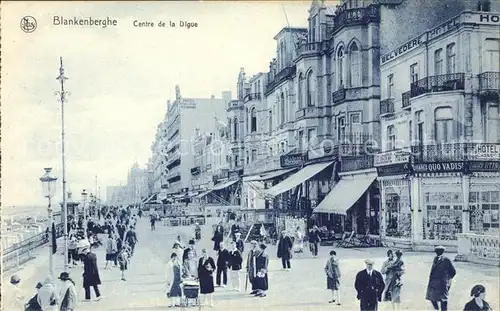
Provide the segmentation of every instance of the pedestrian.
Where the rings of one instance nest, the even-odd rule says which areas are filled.
[[[214,289],[213,272],[216,267],[213,259],[208,256],[206,249],[201,250],[202,255],[198,263],[198,274],[200,286],[200,292],[204,297],[204,305],[209,305],[213,308],[213,295]],[[209,300],[209,303],[206,301]]]
[[[196,222],[195,227],[195,238],[197,241],[201,240],[201,228],[198,222]]]
[[[216,228],[213,235],[212,240],[214,243],[213,251],[219,251],[220,247],[221,242],[222,243],[224,236],[224,230],[222,224],[222,222],[220,222],[220,223]]]
[[[277,258],[281,258],[282,266],[283,270],[290,271],[291,269],[291,265],[290,260],[292,257],[292,252],[293,244],[290,238],[285,230],[283,230],[282,233],[281,237],[278,243],[277,250]]]
[[[240,277],[240,271],[242,267],[242,254],[238,248],[236,243],[234,242],[231,244],[233,245],[233,249],[230,253],[229,260],[229,266],[231,270],[231,282],[233,289],[234,290],[238,292],[242,289],[240,289],[241,284]]]
[[[381,273],[373,269],[374,262],[370,259],[365,260],[366,269],[363,270],[357,273],[355,281],[355,288],[357,292],[357,299],[360,300],[360,311],[376,311],[378,308],[378,304],[381,300],[385,284]]]
[[[243,255],[244,249],[244,242],[241,238],[241,232],[237,232],[235,235],[236,237],[236,241],[235,241],[237,249],[240,251],[241,255]]]
[[[262,223],[260,227],[259,234],[260,232],[260,241],[261,243],[265,243],[267,239],[268,234],[267,233],[267,232],[263,223]]]
[[[391,250],[388,250],[388,259],[384,263],[382,268],[381,273],[386,275],[385,282],[385,287],[383,297],[383,301],[391,301],[393,311],[394,310],[400,310],[400,305],[401,301],[400,297],[401,287],[403,285],[402,280],[402,276],[404,273],[404,263],[401,258],[403,253],[399,250],[395,251],[396,257],[395,261]]]
[[[39,290],[37,299],[40,306],[43,311],[57,311],[58,309],[59,297],[54,284],[53,278],[49,274],[46,278],[44,282],[43,281],[43,285]]]
[[[20,279],[18,275],[12,275],[10,279],[11,288],[10,288],[9,292],[12,292],[12,299],[10,304],[11,308],[9,308],[16,311],[23,310],[24,310],[25,306],[24,302],[25,296],[23,292],[20,288],[21,279]]]
[[[183,262],[183,280],[197,280],[198,278],[198,269],[195,252],[194,250],[189,250],[188,254],[188,258]]]
[[[257,254],[258,250],[258,244],[256,240],[252,240],[251,243],[251,248],[248,254],[247,259],[246,268],[247,274],[247,278],[251,285],[251,294],[253,295],[257,293],[257,289],[255,285],[255,278],[256,272],[254,262],[254,256]]]
[[[339,288],[341,275],[339,265],[339,261],[334,250],[330,250],[330,258],[326,262],[324,269],[327,277],[327,289],[332,291],[332,300],[329,301],[329,303],[333,303],[337,302],[337,305],[341,305],[340,300]]]
[[[181,244],[177,241],[173,244],[172,253],[177,253],[175,254],[179,257],[177,258],[182,258],[184,253],[184,251],[181,247]]]
[[[304,234],[300,226],[298,226],[295,232],[294,247],[294,252],[298,253],[302,253],[303,252],[304,244]]]
[[[171,260],[167,263],[166,272],[166,280],[167,296],[170,300],[171,307],[180,306],[181,302],[182,291],[181,287],[182,279],[182,268],[178,258],[177,254],[173,253],[171,255]]]
[[[131,247],[131,251],[130,255],[133,256],[135,248],[136,243],[138,243],[137,235],[134,226],[130,226],[129,230],[126,234],[125,240],[130,247]]]
[[[127,248],[126,247],[122,247],[120,251],[118,253],[116,257],[117,257],[117,262],[118,262],[121,273],[121,279],[122,281],[126,281],[125,274],[125,272],[128,268],[128,258],[129,256],[127,252]]]
[[[443,246],[436,246],[435,249],[436,256],[434,259],[430,274],[427,288],[426,299],[431,301],[432,305],[435,310],[439,310],[439,302],[442,311],[447,311],[449,292],[452,280],[456,274],[456,271],[451,261],[444,255],[445,247]]]
[[[475,285],[471,290],[471,294],[472,300],[469,301],[464,307],[464,311],[492,311],[492,310],[488,303],[484,300],[486,295],[486,290],[484,286],[479,284],[480,285]]]
[[[41,282],[38,282],[35,287],[37,292],[28,302],[25,306],[24,310],[27,311],[42,311],[42,309],[39,303],[38,302],[38,293],[41,287],[43,286]]]
[[[317,226],[315,224],[312,229],[309,232],[309,237],[308,235],[309,241],[310,250],[314,258],[317,258],[318,254],[318,244],[321,240],[319,236],[319,230]]]
[[[109,262],[114,263],[115,259],[114,256],[116,255],[117,249],[117,243],[113,235],[113,233],[109,233],[108,236],[108,238],[106,246],[106,255],[105,260],[106,258],[105,270],[106,268],[107,270]]]
[[[258,250],[253,258],[256,273],[255,278],[255,286],[257,290],[255,296],[262,297],[266,297],[268,288],[268,267],[269,259],[268,255],[265,250],[267,249],[266,245],[262,243],[259,247]]]
[[[220,243],[220,248],[218,252],[217,253],[218,255],[216,265],[217,265],[216,278],[216,283],[218,287],[220,286],[224,287],[223,288],[227,286],[227,280],[228,264],[230,259],[230,255],[228,250],[225,247],[224,243]],[[222,276],[222,285],[221,284],[221,274]]]
[[[155,231],[155,224],[157,219],[156,218],[155,212],[154,214],[153,212],[150,216],[150,223],[151,231]]]
[[[185,249],[184,249],[182,257],[182,262],[183,262],[188,259],[188,256],[189,252],[193,252],[194,254],[194,258],[198,257],[197,256],[195,248],[195,242],[192,238],[189,242],[188,247]]]
[[[73,311],[76,309],[77,301],[77,294],[75,286],[75,282],[71,279],[68,272],[62,272],[59,278],[61,281],[59,296],[61,301],[60,304],[60,311]]]
[[[101,283],[99,272],[97,264],[97,258],[95,254],[91,252],[87,247],[82,251],[83,257],[84,270],[83,275],[83,286],[85,293],[85,301],[87,302],[91,300],[91,293],[90,288],[93,288],[96,296],[96,300],[101,300],[101,294],[99,290],[99,286]]]
[[[72,263],[73,265],[77,265],[78,258],[77,247],[77,240],[74,234],[71,234],[70,237],[68,245],[68,263]]]

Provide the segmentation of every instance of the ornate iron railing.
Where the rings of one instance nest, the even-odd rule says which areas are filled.
[[[479,81],[479,90],[482,91],[491,91],[493,90],[498,91],[500,88],[500,72],[485,72],[478,75]]]
[[[321,44],[321,42],[307,42],[300,45],[298,50],[298,54],[312,53],[316,53],[320,51],[322,47]]]
[[[256,100],[261,100],[262,98],[261,93],[250,93],[246,95],[245,96],[243,101],[245,102],[245,103],[249,101]]]
[[[282,70],[273,77],[271,77],[271,78],[266,86],[266,92],[264,93],[268,94],[273,91],[275,87],[284,81],[291,78],[296,72],[296,67],[294,64],[293,66],[287,67]]]
[[[464,90],[465,86],[465,73],[454,73],[452,74],[447,74],[432,76],[427,77],[419,80],[411,84],[410,95],[411,98],[424,94],[428,93],[432,93],[448,91],[459,90]]]
[[[380,22],[380,12],[378,7],[374,5],[371,5],[365,8],[345,9],[342,8],[336,12],[336,16],[334,18],[334,23],[333,32],[343,27],[348,25],[359,24],[365,24],[371,22]]]
[[[408,108],[412,107],[411,106],[410,100],[411,96],[411,92],[409,91],[402,93],[402,107],[403,109]]]
[[[395,109],[394,108],[394,99],[392,98],[387,98],[389,99],[382,100],[380,103],[380,113],[381,117],[382,115],[393,114]]]
[[[500,144],[496,143],[475,143],[470,142],[466,143],[448,143],[425,145],[420,145],[412,146],[411,149],[415,163],[430,162],[453,161],[480,160],[500,160],[498,156],[500,148]]]

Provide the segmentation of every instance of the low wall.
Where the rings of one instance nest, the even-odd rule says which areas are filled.
[[[486,234],[468,233],[458,234],[458,254],[455,259],[457,261],[463,261],[489,265],[500,266],[500,238],[498,234]]]

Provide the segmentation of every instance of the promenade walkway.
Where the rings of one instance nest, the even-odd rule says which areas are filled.
[[[276,258],[276,246],[269,246],[268,251],[271,259],[269,277],[270,289],[266,298],[255,298],[247,293],[230,291],[229,288],[217,288],[214,296],[215,306],[211,310],[360,310],[353,285],[355,276],[358,271],[364,268],[364,259],[373,258],[376,269],[380,269],[387,249],[382,248],[360,249],[338,249],[337,253],[341,261],[342,278],[340,287],[342,306],[327,304],[331,294],[326,290],[326,281],[323,269],[330,248],[321,246],[319,258],[314,259],[307,253],[292,258],[292,271],[282,271],[280,260]],[[169,309],[165,293],[165,264],[170,255],[173,242],[180,233],[186,240],[193,234],[194,227],[175,227],[171,228],[158,224],[156,231],[150,231],[148,220],[143,218],[137,227],[139,243],[125,282],[120,280],[120,273],[118,269],[104,270],[104,248],[96,250],[99,261],[102,284],[101,288],[104,298],[100,301],[81,303],[77,310],[108,310],[151,311]],[[449,310],[463,310],[463,306],[469,299],[470,287],[479,283],[487,287],[487,299],[496,311],[499,306],[499,272],[497,268],[472,264],[456,262],[457,275],[453,281],[449,306]],[[407,267],[402,294],[402,310],[429,310],[429,304],[425,299],[425,292],[433,257],[433,253],[405,253],[403,258]],[[212,250],[211,234],[212,230],[207,225],[203,230],[201,242],[197,245],[197,249],[207,248],[211,256],[215,257]],[[73,268],[71,273],[79,288],[79,296],[83,297],[81,278],[82,268]],[[45,276],[46,272],[41,268],[31,280],[24,281],[30,283],[28,293],[34,292],[34,284]],[[383,302],[379,310],[391,310],[391,306]],[[241,273],[242,287],[244,289],[245,275]],[[452,259],[455,254],[448,254]]]

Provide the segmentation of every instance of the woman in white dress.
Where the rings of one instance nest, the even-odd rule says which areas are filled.
[[[304,234],[301,229],[300,226],[298,226],[295,233],[294,247],[294,251],[298,253],[302,253],[304,248]]]

